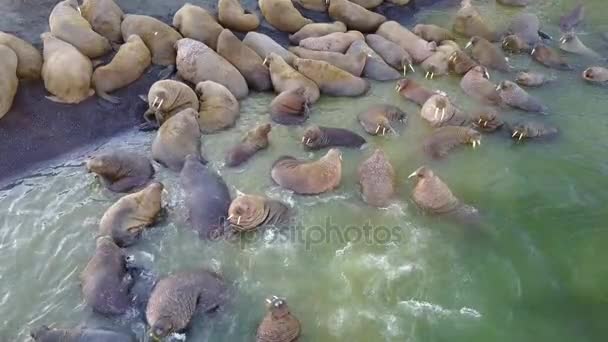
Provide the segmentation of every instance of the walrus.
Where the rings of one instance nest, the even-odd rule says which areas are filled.
[[[535,0],[497,0],[497,2],[503,5],[510,6],[524,7],[532,3]]]
[[[307,38],[324,36],[331,33],[337,32],[341,32],[343,33],[347,31],[346,25],[340,21],[336,21],[332,23],[311,23],[306,25],[296,32],[289,35],[289,41],[294,44],[299,44],[300,41]],[[321,0],[324,6],[325,1]],[[325,8],[322,10],[325,11]]]
[[[565,33],[573,31],[583,20],[585,16],[585,8],[583,3],[579,2],[577,6],[572,9],[569,13],[560,17],[559,22],[559,26],[561,31]]]
[[[124,15],[122,9],[112,0],[84,0],[80,10],[82,15],[90,24],[93,30],[110,41],[117,43],[122,41],[121,25]]]
[[[526,44],[530,45],[534,45],[540,41],[541,37],[549,38],[549,36],[540,30],[540,21],[537,15],[532,13],[526,12],[522,12],[514,17],[511,21],[508,27],[506,32],[509,34],[515,35],[523,40]]]
[[[467,54],[460,50],[457,50],[452,53],[448,59],[448,67],[449,71],[458,75],[463,75],[473,68],[478,65],[474,60],[470,58]]]
[[[288,49],[300,58],[318,60],[324,61],[329,63],[356,76],[361,76],[361,75],[366,64],[367,54],[363,52],[355,53],[348,53],[344,54],[336,52],[311,50],[300,47],[291,47]]]
[[[408,4],[412,0],[385,0],[389,3],[396,4],[394,5],[404,6]]]
[[[176,42],[182,39],[182,35],[170,26],[155,18],[143,15],[127,14],[124,17],[121,27],[122,36],[125,41],[133,34],[138,35],[144,42],[150,51],[152,56],[152,63],[156,65],[168,66],[167,71],[173,71],[173,67],[176,63]]]
[[[479,145],[481,145],[481,134],[476,130],[468,127],[454,126],[446,126],[435,129],[430,136],[425,139],[423,146],[424,151],[434,158],[444,158],[453,149],[460,145],[467,144],[471,144],[474,148]]]
[[[42,77],[45,87],[53,96],[45,97],[53,102],[74,104],[79,103],[95,93],[91,86],[91,79],[93,71],[91,60],[72,45],[61,40],[47,32],[40,35],[44,45],[43,52],[44,60],[42,68]]]
[[[307,59],[303,59],[297,58],[294,62],[294,67],[296,70],[316,83],[322,93],[332,96],[346,96],[355,97],[360,96],[368,92],[371,86],[368,81],[359,77],[353,75],[326,62]]]
[[[274,53],[280,56],[286,62],[291,65],[293,61],[297,56],[290,52],[278,43],[268,36],[264,34],[256,32],[248,32],[242,42],[253,50],[262,58],[266,58],[270,53]]]
[[[306,9],[319,12],[326,12],[327,8],[326,4],[326,0],[294,0],[292,1],[305,9]]]
[[[187,38],[179,40],[176,44],[177,48],[177,54],[176,63],[179,77],[194,84],[210,80],[223,85],[238,99],[242,99],[246,97],[249,91],[246,81],[237,68],[202,42]]]
[[[260,22],[257,15],[247,12],[240,4],[239,0],[219,0],[217,5],[218,7],[218,18],[221,25],[228,29],[241,32],[247,32],[256,30],[260,24]]]
[[[217,273],[204,269],[189,271],[182,271],[163,278],[157,283],[152,292],[146,310],[146,319],[150,327],[150,335],[154,341],[159,341],[174,332],[182,332],[188,327],[193,316],[198,312],[208,312],[217,308],[226,301],[227,287],[222,277]]]
[[[133,280],[126,267],[125,255],[122,249],[117,246],[110,236],[102,236],[97,238],[95,252],[80,275],[82,293],[85,301],[94,311],[104,315],[119,315],[125,313],[130,306],[131,300],[129,293]]]
[[[584,70],[582,74],[582,78],[587,81],[592,83],[603,84],[608,84],[608,69],[603,67],[598,66],[594,66],[588,68]]]
[[[271,169],[271,177],[279,186],[292,191],[298,194],[307,195],[315,195],[330,191],[338,187],[340,183],[342,175],[342,155],[339,149],[333,148],[317,161],[309,161],[299,160],[289,156],[284,156],[275,161]]]
[[[523,139],[532,139],[551,138],[558,134],[558,128],[550,124],[543,122],[535,120],[525,120],[523,121],[519,121],[509,125],[509,129],[511,133],[511,138],[519,142]]]
[[[211,81],[205,81],[197,84],[195,91],[199,96],[200,103],[198,119],[198,125],[201,132],[207,134],[214,133],[232,127],[240,115],[240,105],[238,101],[226,87],[218,83]]]
[[[366,132],[371,135],[377,135],[379,134],[383,136],[388,132],[396,133],[396,131],[391,124],[395,122],[401,122],[405,123],[407,118],[407,114],[399,108],[395,106],[381,104],[383,105],[372,105],[358,115],[358,121]]]
[[[442,93],[437,93],[429,98],[422,106],[419,115],[433,127],[448,126],[448,125],[455,126],[465,126],[469,125],[471,121],[469,116],[459,108],[450,100],[446,94]]]
[[[152,157],[157,162],[173,171],[179,172],[182,168],[184,164],[185,157],[189,155],[201,156],[201,135],[198,122],[199,113],[191,108],[187,108],[171,117],[165,121],[158,131],[151,147]]]
[[[543,44],[539,43],[531,50],[531,55],[534,60],[547,67],[556,69],[561,70],[572,70],[573,68],[568,62],[557,53],[554,49]]]
[[[489,74],[486,68],[482,66],[476,66],[467,72],[461,80],[460,85],[461,89],[469,96],[481,102],[496,105],[501,105],[503,102],[494,84],[489,80],[490,78]]]
[[[270,105],[269,114],[274,122],[284,125],[296,125],[301,124],[308,119],[308,115],[310,110],[308,104],[308,100],[305,95],[305,88],[296,88],[294,89],[286,90],[282,92],[274,98]]]
[[[504,37],[504,38],[501,44],[503,50],[514,54],[525,53],[531,51],[532,47],[520,37],[516,35],[508,35]]]
[[[136,35],[132,35],[127,40],[120,48],[109,64],[96,68],[92,76],[92,81],[96,94],[103,99],[112,103],[120,103],[119,99],[108,94],[108,93],[126,86],[134,82],[141,77],[151,63],[151,54],[142,39]]]
[[[470,0],[463,0],[454,20],[453,25],[453,31],[466,37],[480,36],[491,42],[497,42],[500,38],[500,34],[490,27],[483,18],[476,8],[472,5]]]
[[[397,44],[407,51],[412,58],[413,62],[420,63],[432,55],[437,46],[435,42],[428,42],[419,37],[403,26],[395,21],[389,21],[381,24],[376,33]]]
[[[359,31],[348,31],[346,32],[335,32],[319,37],[311,37],[300,40],[299,46],[307,49],[321,51],[327,51],[345,53],[346,51],[354,41],[364,39],[364,37]]]
[[[248,131],[238,144],[229,149],[227,152],[225,161],[228,167],[235,167],[240,165],[250,159],[253,155],[259,151],[267,148],[269,144],[268,134],[271,132],[271,125],[267,123],[258,126]]]
[[[400,78],[401,76],[400,72],[390,66],[372,49],[366,44],[364,40],[357,40],[351,44],[347,51],[347,54],[354,55],[354,54],[361,55],[367,55],[365,62],[364,68],[362,73],[363,77],[374,80],[381,81],[396,80]]]
[[[262,226],[283,224],[288,222],[290,214],[288,206],[281,202],[264,197],[255,195],[244,194],[239,196],[233,200],[229,207],[227,220],[230,222],[232,228],[238,231],[250,231]]]
[[[403,77],[405,77],[408,68],[414,73],[414,69],[412,65],[412,58],[407,51],[397,44],[377,34],[368,34],[365,39],[368,46],[374,50],[388,64],[399,71],[403,70]]]
[[[384,1],[385,0],[352,0],[352,2],[364,8],[369,10],[377,7],[381,5]]]
[[[533,97],[515,83],[507,80],[498,83],[497,90],[504,103],[512,107],[525,111],[546,114],[549,109],[543,104],[537,98]]]
[[[506,72],[510,70],[511,68],[506,58],[500,49],[499,49],[486,39],[478,36],[473,36],[466,45],[465,49],[470,48],[472,57],[480,64],[486,67]]]
[[[161,209],[161,194],[164,188],[163,184],[158,182],[153,182],[140,191],[135,193],[124,196],[106,210],[100,221],[99,230],[101,235],[111,236],[114,242],[120,247],[127,247],[135,243],[143,231],[154,223]]]
[[[382,23],[386,21],[386,17],[380,14],[370,11],[355,3],[347,0],[326,0],[326,4],[328,5],[328,15],[334,20],[342,22],[346,25],[349,30],[354,30],[366,33],[375,31]]]
[[[504,124],[504,122],[501,118],[498,112],[493,109],[489,108],[482,108],[484,109],[479,109],[472,112],[471,117],[473,125],[477,130],[482,132],[489,133],[496,131],[501,128]]]
[[[77,49],[84,55],[90,58],[98,58],[110,52],[112,48],[108,39],[94,31],[88,21],[81,15],[79,6],[77,0],[64,0],[56,4],[49,16],[49,25],[51,34],[59,39],[68,43]]]
[[[274,53],[270,53],[263,63],[269,67],[271,78],[275,92],[280,93],[290,90],[301,88],[303,89],[306,100],[308,104],[313,104],[320,98],[320,90],[316,83],[299,72],[286,63],[280,56]]]
[[[95,154],[86,160],[85,167],[88,173],[94,173],[99,177],[102,184],[108,189],[114,192],[124,193],[142,187],[153,177],[155,172],[148,158],[135,152],[129,152],[121,150],[114,150],[114,151]]]
[[[41,53],[30,43],[14,35],[6,33],[0,31],[0,45],[4,45],[12,49],[17,56],[18,61],[17,68],[17,77],[21,79],[35,80],[40,78],[41,74],[42,64],[43,62]]]
[[[602,56],[598,53],[585,45],[578,37],[574,32],[570,32],[563,35],[560,39],[560,44],[559,46],[561,50],[575,54],[582,55],[591,58],[598,59],[602,59]]]
[[[191,108],[198,112],[199,110],[199,99],[195,91],[187,85],[181,82],[173,80],[158,80],[150,88],[148,92],[146,101],[150,107],[144,114],[144,118],[149,122],[156,121],[155,125],[159,127],[169,118],[178,113],[188,108]]]
[[[359,148],[366,143],[366,140],[358,134],[349,130],[341,128],[337,128],[312,125],[307,128],[304,133],[301,141],[305,149],[310,150],[317,150],[328,147],[344,147]]]
[[[17,75],[18,61],[18,56],[12,49],[4,45],[0,45],[0,120],[11,109],[17,90],[19,82]]]
[[[395,87],[396,92],[406,99],[415,103],[421,106],[432,96],[436,94],[436,92],[428,89],[423,86],[415,81],[411,79],[406,78],[398,81]]]
[[[189,38],[200,41],[214,50],[216,50],[217,38],[224,28],[216,21],[215,17],[206,10],[201,7],[186,3],[176,12],[173,18],[172,24],[181,34],[185,38]]]
[[[115,342],[137,342],[136,338],[131,332],[114,331],[106,329],[80,328],[72,328],[68,329],[56,328],[50,328],[44,325],[31,330],[30,335],[34,340],[36,342],[80,342],[84,341]]]
[[[295,8],[291,0],[258,0],[259,7],[264,17],[269,24],[280,31],[290,33],[294,33],[301,29],[304,26],[313,22],[313,21],[302,16],[300,12]]]
[[[188,219],[192,228],[198,235],[202,239],[213,239],[217,238],[223,234],[226,215],[228,211],[231,200],[227,185],[221,177],[207,166],[195,155],[187,155],[183,168],[180,174],[180,182],[185,194],[185,204],[188,211]]]
[[[555,77],[547,77],[543,74],[535,72],[525,71],[518,73],[515,78],[515,81],[517,84],[529,87],[538,87],[543,85],[546,83],[551,81],[555,79]]]
[[[256,342],[291,342],[296,340],[300,336],[301,326],[299,320],[291,313],[289,308],[285,299],[274,296],[266,299],[266,306],[268,311],[257,329],[256,336]]]
[[[439,44],[443,41],[448,40],[455,40],[454,35],[448,30],[436,25],[428,24],[418,24],[413,28],[413,33],[417,35],[421,38],[427,41],[432,41]]]
[[[358,177],[358,181],[361,187],[361,194],[364,202],[372,206],[379,207],[387,207],[395,194],[395,172],[394,168],[389,160],[381,149],[376,149],[371,156],[360,163],[357,170]]]
[[[450,70],[450,58],[459,48],[451,44],[452,41],[445,41],[440,46],[436,48],[436,51],[421,64],[422,69],[426,72],[425,77],[432,80],[435,76],[440,76],[447,75]]]

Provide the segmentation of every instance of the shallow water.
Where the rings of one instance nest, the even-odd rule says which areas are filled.
[[[247,236],[239,241],[206,242],[198,240],[185,221],[183,198],[177,175],[161,168],[156,177],[165,184],[169,194],[165,200],[169,214],[164,223],[147,232],[132,250],[148,253],[155,272],[162,274],[203,266],[220,271],[235,289],[232,303],[215,315],[198,318],[187,340],[192,341],[251,341],[264,312],[263,299],[270,295],[285,296],[304,329],[301,341],[604,341],[608,335],[608,272],[607,193],[608,103],[605,89],[580,82],[579,73],[590,61],[568,55],[577,68],[576,72],[551,71],[535,64],[526,56],[513,58],[514,65],[556,75],[559,81],[529,92],[541,98],[551,109],[551,115],[542,118],[560,127],[560,137],[548,143],[513,144],[505,134],[485,135],[480,149],[463,148],[441,161],[428,161],[420,152],[421,141],[430,131],[413,104],[404,101],[393,91],[394,83],[374,83],[371,95],[357,99],[323,97],[314,107],[309,123],[348,128],[364,135],[355,117],[366,106],[380,102],[398,105],[409,114],[406,127],[400,127],[398,137],[367,137],[369,144],[364,150],[344,150],[344,170],[341,188],[326,195],[298,197],[271,184],[269,166],[280,154],[316,159],[326,152],[305,153],[298,143],[303,129],[273,126],[270,147],[240,169],[226,169],[222,164],[224,151],[250,128],[269,119],[266,113],[271,94],[255,94],[241,103],[242,112],[236,129],[203,138],[203,154],[222,175],[235,196],[238,192],[264,194],[293,205],[299,223],[281,231],[271,230]],[[86,322],[90,325],[129,325],[128,319],[106,320],[92,314],[81,298],[78,275],[93,252],[98,220],[118,196],[107,192],[81,167],[82,157],[92,152],[92,147],[53,162],[52,167],[28,171],[29,176],[0,192],[0,285],[0,336],[2,341],[25,341],[30,325],[51,324],[67,327]],[[405,177],[423,163],[430,165],[459,198],[481,210],[489,233],[483,235],[422,215],[408,198],[412,187]],[[387,209],[371,209],[360,200],[355,172],[359,162],[370,154],[373,146],[384,148],[398,173],[398,200]],[[608,45],[596,33],[608,31],[601,0],[589,1],[583,42],[608,56]],[[121,148],[148,153],[153,133],[130,132],[94,149],[98,150]],[[545,30],[557,38],[557,15],[575,1],[543,1],[531,9],[540,16]],[[447,92],[465,107],[472,105],[459,89],[457,77],[447,77],[426,82],[419,71],[414,78]],[[454,9],[425,10],[415,17],[415,22],[432,22],[447,26]],[[515,11],[491,4],[482,6],[485,13],[503,25]],[[531,115],[510,111],[504,115],[509,120]],[[492,72],[493,81],[507,76]],[[129,326],[140,332],[143,326]]]

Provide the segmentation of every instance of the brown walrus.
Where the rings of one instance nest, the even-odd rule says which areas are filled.
[[[11,109],[17,90],[19,82],[17,76],[18,58],[14,51],[8,47],[0,44],[0,120]]]
[[[500,49],[499,49],[486,39],[478,36],[474,36],[469,41],[465,47],[465,49],[471,48],[471,54],[474,59],[482,65],[486,67],[502,71],[509,71],[511,68],[506,58]]]
[[[293,0],[295,3],[306,9],[319,12],[326,12],[326,0]]]
[[[473,68],[478,65],[477,63],[470,58],[467,54],[460,50],[457,50],[449,57],[448,62],[448,67],[450,71],[458,75],[463,75]]]
[[[271,125],[267,123],[258,126],[248,131],[239,143],[230,149],[228,150],[225,161],[228,167],[235,167],[240,165],[250,159],[253,155],[259,151],[267,148],[269,144],[268,134],[271,132]]]
[[[124,15],[122,9],[112,0],[84,0],[82,5],[80,8],[82,15],[90,24],[93,30],[109,40],[111,42],[119,42],[122,40],[121,25]]]
[[[317,150],[328,147],[346,147],[359,148],[366,143],[366,140],[358,134],[346,129],[313,125],[308,127],[304,133],[301,141],[305,148],[309,150]]]
[[[332,19],[343,22],[349,30],[356,30],[365,33],[375,31],[382,23],[386,21],[386,17],[380,14],[370,11],[355,3],[347,0],[326,0],[328,7],[328,14]]]
[[[332,23],[311,23],[306,25],[299,30],[295,33],[289,35],[289,39],[291,43],[295,44],[299,44],[300,41],[307,38],[316,37],[320,37],[331,33],[338,32],[346,32],[347,30],[346,25],[340,21],[336,21]],[[323,3],[324,5],[324,0],[321,0]],[[325,11],[325,8],[322,10]]]
[[[399,45],[377,34],[368,34],[365,39],[368,46],[374,50],[388,64],[399,71],[403,71],[403,76],[405,77],[408,68],[414,73],[414,69],[412,65],[412,59],[408,52]]]
[[[300,336],[301,326],[299,320],[293,315],[291,313],[285,299],[274,296],[271,298],[266,299],[266,306],[268,311],[264,318],[258,327],[256,335],[256,342],[291,342],[296,340]]]
[[[264,17],[269,24],[280,31],[290,33],[294,33],[301,29],[304,26],[313,22],[313,21],[302,16],[300,12],[295,8],[291,0],[258,0],[259,7]]]
[[[181,82],[173,80],[159,80],[151,86],[145,99],[150,108],[145,112],[144,117],[148,122],[156,121],[156,125],[159,127],[169,118],[175,114],[187,108],[192,108],[198,112],[199,108],[199,99],[196,93],[187,85]]]
[[[100,97],[112,103],[119,103],[118,98],[108,95],[108,93],[126,86],[139,79],[144,72],[151,63],[151,56],[150,52],[141,38],[136,35],[132,35],[127,40],[120,48],[109,64],[96,68],[92,77],[92,81],[96,94]]]
[[[309,78],[317,84],[322,93],[332,96],[349,96],[353,97],[360,96],[368,92],[371,86],[368,81],[359,77],[353,75],[326,62],[307,59],[303,59],[297,58],[294,62],[294,68],[305,76]]]
[[[279,185],[298,194],[309,195],[320,194],[334,189],[338,187],[340,183],[342,174],[342,167],[341,163],[342,157],[340,150],[333,148],[317,161],[307,161],[299,160],[289,156],[280,157],[272,166],[271,171],[271,178]]]
[[[493,29],[490,28],[476,8],[472,5],[470,0],[463,0],[454,20],[453,27],[453,31],[466,37],[480,36],[491,42],[497,42],[500,38],[500,34]]]
[[[302,88],[308,104],[316,103],[320,96],[319,88],[315,82],[298,72],[288,64],[278,55],[274,53],[270,53],[263,63],[269,67],[271,78],[275,92],[280,93],[291,90]]]
[[[90,58],[97,58],[111,51],[111,46],[109,42],[106,38],[94,31],[89,23],[80,13],[80,8],[77,0],[64,0],[55,5],[49,17],[49,25],[51,34],[56,37],[70,44],[80,51],[81,53]]]
[[[153,182],[140,191],[135,193],[124,196],[106,210],[100,221],[99,231],[101,235],[106,235],[111,236],[115,243],[120,247],[126,247],[135,243],[143,230],[154,223],[161,209],[161,194],[164,188],[163,184],[158,182]]]
[[[85,165],[87,172],[94,173],[99,177],[101,182],[105,187],[114,192],[128,192],[134,189],[139,188],[146,184],[153,176],[155,172],[148,158],[136,153],[118,150],[113,152],[95,154],[88,159]]]
[[[531,52],[531,55],[534,60],[547,67],[556,69],[561,70],[573,70],[572,66],[553,49],[541,43],[535,45]]]
[[[531,50],[531,46],[527,43],[520,37],[516,35],[508,35],[504,37],[501,45],[503,50],[514,54],[525,53],[529,52]]]
[[[486,68],[482,66],[476,66],[466,73],[461,80],[460,85],[461,88],[466,94],[475,99],[482,102],[496,105],[500,105],[503,103],[501,98],[496,89],[496,86],[489,80],[490,76]]]
[[[583,79],[591,83],[606,84],[608,83],[608,69],[603,67],[598,66],[594,66],[588,68],[583,71],[582,76]]]
[[[455,52],[460,49],[456,46],[452,45],[453,41],[445,41],[442,45],[436,48],[436,51],[421,64],[422,69],[426,71],[425,78],[432,80],[435,76],[440,76],[449,74],[450,64],[450,58]]]
[[[349,31],[345,32],[335,32],[319,37],[312,37],[303,39],[299,42],[299,46],[307,49],[319,51],[327,51],[345,53],[346,51],[354,41],[364,39],[364,37],[359,31]]]
[[[411,79],[406,78],[398,81],[395,87],[396,92],[406,99],[415,103],[421,106],[432,96],[438,93],[428,89],[423,86],[415,81]]]
[[[381,25],[375,33],[397,44],[409,53],[415,63],[420,63],[432,55],[437,46],[435,42],[428,42],[419,37],[396,21],[388,21]]]
[[[472,112],[471,117],[474,126],[477,130],[488,133],[493,132],[499,129],[503,126],[504,122],[501,118],[498,112],[490,108],[482,108]]]
[[[227,219],[230,223],[232,228],[238,231],[248,231],[253,230],[261,226],[272,225],[279,225],[287,222],[289,218],[289,208],[284,203],[264,197],[260,196],[245,194],[237,196],[231,203],[228,212],[228,217]]]
[[[181,34],[185,38],[190,38],[200,41],[215,50],[217,39],[223,28],[216,20],[215,17],[206,10],[198,6],[186,3],[174,15],[172,24]]]
[[[471,144],[474,149],[477,145],[481,145],[481,134],[474,129],[468,127],[454,126],[444,126],[434,130],[429,137],[424,140],[423,147],[424,151],[434,158],[444,158],[451,150],[460,145],[467,144]]]
[[[433,41],[438,44],[446,40],[455,40],[454,35],[448,30],[436,25],[428,24],[417,24],[413,30],[414,34],[418,35],[418,36],[427,41]]]
[[[503,102],[514,108],[526,111],[547,114],[548,108],[543,104],[537,98],[533,97],[515,83],[504,79],[496,88]]]
[[[366,64],[367,54],[363,52],[359,53],[348,53],[344,54],[336,52],[311,50],[300,47],[291,47],[288,49],[300,58],[325,61],[343,70],[347,71],[355,76],[359,76],[361,75]]]
[[[535,120],[525,120],[519,121],[513,124],[509,125],[509,129],[511,133],[511,138],[519,142],[523,139],[531,139],[550,138],[557,135],[558,131],[557,127],[547,123]]]
[[[228,29],[243,32],[253,31],[256,30],[260,23],[258,17],[254,14],[246,12],[243,8],[238,0],[218,0],[218,18],[221,25]]]
[[[43,50],[44,61],[42,69],[42,76],[45,87],[53,96],[46,96],[49,100],[61,103],[78,103],[93,95],[94,91],[91,87],[91,78],[93,71],[92,63],[88,57],[84,55],[72,45],[61,40],[50,33],[46,32],[41,35],[44,47]]]
[[[379,81],[398,80],[401,76],[400,72],[390,66],[372,49],[366,44],[364,40],[358,40],[353,42],[347,51],[347,54],[352,55],[367,55],[362,75],[366,78]]]
[[[0,45],[4,45],[12,49],[17,56],[18,61],[17,70],[17,77],[23,79],[39,79],[41,75],[42,64],[43,62],[41,53],[31,44],[11,34],[5,33],[0,31]]]
[[[429,98],[422,106],[420,112],[420,116],[432,126],[437,127],[449,125],[454,126],[466,126],[470,124],[470,117],[458,107],[454,105],[445,93],[437,93]]]
[[[253,50],[262,58],[266,58],[270,53],[274,53],[278,55],[291,65],[292,61],[297,57],[267,35],[257,32],[248,32],[242,42]]]
[[[136,337],[131,333],[115,331],[104,329],[78,328],[63,329],[61,328],[50,328],[44,325],[34,329],[30,332],[30,336],[34,339],[35,342],[54,342],[58,341],[67,342],[89,341],[93,340],[100,341],[127,342],[136,342]]]
[[[308,119],[309,108],[307,99],[305,96],[305,88],[296,88],[294,89],[286,90],[282,92],[274,98],[270,105],[269,114],[274,122],[284,125],[297,125],[302,123]]]
[[[217,132],[233,126],[238,118],[240,111],[240,105],[238,101],[230,92],[226,87],[218,83],[211,81],[205,81],[197,84],[196,88],[196,92],[199,96],[200,103],[198,119],[199,127],[202,133],[208,134]]]
[[[395,194],[395,171],[392,165],[384,153],[381,149],[376,149],[371,156],[360,163],[357,171],[359,183],[361,187],[361,194],[364,201],[371,206],[380,207],[387,207]]]
[[[159,129],[155,138],[152,144],[152,156],[155,161],[172,170],[178,172],[182,169],[186,156],[191,155],[198,157],[201,155],[201,133],[199,129],[198,119],[199,113],[193,109],[187,108],[166,120]]]
[[[171,27],[158,19],[144,15],[126,14],[121,25],[122,36],[125,41],[133,34],[138,35],[144,42],[152,54],[152,63],[156,65],[167,66],[171,66],[176,64],[176,42],[182,38],[181,34]]]
[[[377,135],[379,134],[383,136],[388,132],[396,133],[396,130],[392,127],[391,123],[396,122],[405,122],[407,118],[407,114],[396,106],[381,104],[383,105],[373,105],[358,115],[358,120],[366,132],[371,135]]]

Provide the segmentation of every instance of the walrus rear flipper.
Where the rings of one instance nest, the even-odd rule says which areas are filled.
[[[539,32],[537,32],[539,36],[543,39],[548,40],[553,40],[553,38],[548,34],[540,30],[537,31]]]
[[[130,192],[131,190],[135,190],[142,187],[147,184],[148,177],[126,177],[119,180],[108,185],[108,188],[112,191],[121,193],[126,192]]]
[[[156,121],[148,121],[143,123],[142,123],[138,126],[138,130],[144,132],[150,132],[148,131],[158,130],[160,126],[158,124]]]

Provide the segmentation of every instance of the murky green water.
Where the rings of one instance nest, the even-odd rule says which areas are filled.
[[[156,272],[163,274],[204,265],[221,271],[236,287],[234,301],[222,312],[195,322],[189,341],[251,341],[264,312],[263,299],[270,294],[285,296],[303,326],[303,341],[605,341],[608,336],[608,248],[607,206],[608,198],[608,100],[605,89],[580,82],[578,72],[551,71],[535,64],[526,57],[513,58],[513,64],[557,75],[559,81],[530,93],[542,98],[553,113],[545,119],[561,127],[560,137],[551,143],[514,144],[501,134],[484,137],[481,149],[461,149],[439,163],[426,160],[420,151],[421,141],[431,130],[419,117],[417,107],[402,100],[393,90],[394,83],[374,84],[371,95],[361,99],[323,98],[315,107],[309,123],[349,128],[364,134],[355,119],[359,110],[378,102],[397,104],[410,114],[407,127],[395,138],[368,138],[371,145],[385,149],[398,173],[398,201],[383,211],[368,207],[360,200],[356,179],[357,164],[372,151],[344,150],[344,173],[341,187],[330,194],[312,197],[297,197],[271,184],[269,166],[281,154],[316,159],[325,152],[305,153],[299,144],[302,128],[272,127],[271,146],[241,169],[225,169],[222,165],[224,150],[248,129],[269,119],[265,113],[272,95],[255,95],[244,101],[238,127],[222,134],[203,137],[203,153],[223,176],[233,192],[263,194],[291,203],[303,225],[280,232],[266,231],[240,243],[199,241],[185,222],[183,199],[177,175],[162,169],[156,176],[167,188],[168,221],[148,233],[132,250],[149,252]],[[74,326],[86,320],[106,325],[122,323],[96,318],[81,300],[78,276],[92,253],[98,222],[105,210],[119,197],[103,190],[90,175],[85,174],[78,160],[56,161],[57,167],[47,168],[0,195],[0,331],[1,341],[23,341],[32,325],[55,323],[60,326]],[[411,186],[405,177],[423,163],[430,164],[460,198],[480,209],[494,234],[486,239],[462,232],[466,229],[422,216],[408,199]],[[608,30],[603,0],[587,1],[587,20],[581,40],[607,56],[608,47],[596,34]],[[557,37],[556,15],[575,1],[543,1],[531,10],[539,14],[546,31]],[[123,148],[148,153],[153,133],[131,132],[100,147],[104,149]],[[416,79],[447,92],[465,107],[471,104],[460,91],[455,76],[425,82],[418,72]],[[449,25],[450,11],[422,11],[415,20]],[[516,11],[490,4],[482,8],[501,25]],[[327,221],[337,227],[324,243],[318,241]],[[376,238],[358,237],[370,221]],[[581,68],[590,62],[571,55],[570,60]],[[505,113],[508,120],[527,114]],[[493,73],[494,80],[504,76]]]

